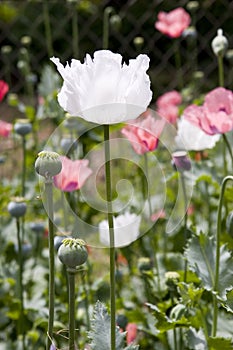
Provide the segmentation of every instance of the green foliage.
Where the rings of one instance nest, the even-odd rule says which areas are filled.
[[[195,272],[200,279],[202,284],[205,289],[209,291],[213,291],[214,287],[215,279],[215,261],[216,243],[213,237],[208,236],[201,232],[199,235],[194,234],[192,238],[191,238],[185,251],[186,256],[191,270]],[[227,290],[231,287],[233,282],[232,279],[233,260],[230,252],[225,245],[220,248],[219,282],[218,291],[221,297],[225,298]]]
[[[98,301],[96,302],[93,314],[93,319],[91,323],[91,329],[88,336],[91,340],[90,346],[92,350],[110,350],[110,317],[104,304]],[[137,350],[139,346],[130,345],[126,347],[124,346],[125,342],[125,337],[126,333],[120,331],[118,327],[116,327],[116,350]]]

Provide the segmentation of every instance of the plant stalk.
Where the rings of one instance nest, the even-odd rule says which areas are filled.
[[[54,231],[53,204],[53,182],[52,177],[48,176],[45,181],[45,187],[47,206],[48,221],[48,225],[49,251],[49,312],[48,327],[47,350],[51,349],[50,348],[51,343],[53,335],[54,313],[54,297],[55,293],[54,278]]]
[[[226,186],[228,181],[233,181],[233,176],[226,176],[223,180],[221,185],[221,189],[218,207],[217,216],[217,222],[216,243],[216,255],[215,274],[214,287],[213,289],[215,293],[213,296],[213,318],[212,331],[211,333],[212,337],[216,337],[217,330],[218,314],[217,296],[219,287],[219,276],[220,254],[220,242],[221,226],[222,216],[221,216],[223,204],[224,194]]]
[[[69,294],[69,350],[74,350],[75,348],[75,276],[76,270],[74,269],[68,268],[67,270],[68,274]]]
[[[106,187],[107,211],[109,231],[109,235],[110,245],[109,249],[110,259],[110,298],[111,320],[111,350],[116,350],[116,324],[115,317],[116,319],[115,290],[115,253],[114,230],[113,216],[112,205],[112,193],[111,178],[110,155],[109,131],[109,125],[104,125],[105,157],[105,165]]]

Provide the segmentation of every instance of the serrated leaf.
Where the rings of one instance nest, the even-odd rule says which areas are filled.
[[[209,337],[208,342],[209,348],[207,349],[212,350],[220,350],[218,349],[225,350],[232,350],[233,343],[232,345],[231,339],[222,338],[218,337],[212,338],[214,337]]]
[[[226,303],[225,301],[223,306],[226,308],[227,312],[228,311],[232,313],[233,313],[233,289],[232,289],[228,291],[227,290],[226,297]]]
[[[195,272],[200,279],[205,289],[211,291],[214,287],[215,274],[216,252],[216,243],[213,237],[210,237],[201,232],[199,235],[195,235],[191,238],[187,247],[185,251],[186,256],[191,270]],[[232,285],[233,281],[232,270],[233,272],[233,260],[230,253],[227,249],[225,245],[220,248],[219,279],[219,284],[218,291],[220,296],[224,298],[226,297],[226,291],[230,289]]]
[[[181,295],[182,300],[184,304],[190,306],[190,305],[194,305],[199,302],[204,290],[202,288],[194,287],[193,283],[187,284],[183,282],[179,282],[178,285],[179,294]]]
[[[158,307],[152,304],[148,303],[145,304],[150,307],[153,311],[156,321],[155,326],[157,330],[161,333],[167,332],[169,330],[174,329],[177,327],[185,327],[190,326],[190,322],[187,320],[185,316],[182,316],[180,319],[176,320],[171,319],[163,312],[158,309]]]
[[[96,302],[94,309],[94,316],[91,322],[91,329],[87,336],[92,340],[90,346],[92,350],[109,350],[111,342],[110,339],[111,330],[110,317],[104,304],[98,301]],[[116,350],[120,350],[124,349],[125,337],[126,332],[120,332],[118,327],[116,327]]]
[[[197,331],[192,327],[190,327],[190,328],[186,335],[188,343],[190,349],[197,350],[206,350],[207,348],[207,343],[203,332],[201,329]]]

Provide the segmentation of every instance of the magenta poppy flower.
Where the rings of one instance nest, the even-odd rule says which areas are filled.
[[[177,119],[179,115],[179,111],[178,106],[182,101],[182,97],[180,93],[175,90],[173,90],[162,95],[158,98],[156,102],[157,110],[158,114],[169,122],[173,124],[175,124]]]
[[[61,190],[67,192],[71,192],[75,190],[79,190],[84,184],[88,177],[92,174],[92,170],[88,167],[89,161],[85,159],[86,160],[74,160],[74,161],[64,156],[61,156],[62,165],[62,169],[60,173],[58,175],[54,176],[54,185]]]
[[[159,141],[159,137],[163,130],[165,124],[165,120],[161,119],[156,119],[151,115],[149,111],[143,113],[139,118],[129,123],[121,130],[122,134],[128,138],[131,143],[134,150],[137,154],[141,155],[148,152],[155,150],[158,146]]]
[[[202,129],[205,133],[209,135],[222,134],[233,130],[233,95],[232,91],[226,89],[221,87],[219,87],[209,92],[205,97],[203,106],[191,105],[184,110],[183,114],[184,118],[194,125]]]
[[[155,28],[161,32],[162,33],[167,35],[172,38],[176,38],[180,37],[183,32],[190,24],[191,20],[190,15],[182,8],[180,7],[167,13],[162,11],[158,13],[158,19],[155,23]]]
[[[0,101],[2,101],[4,97],[9,90],[9,86],[8,85],[5,81],[1,80],[0,81]]]
[[[0,120],[0,136],[4,137],[8,137],[11,132],[13,127],[12,124],[4,121]]]

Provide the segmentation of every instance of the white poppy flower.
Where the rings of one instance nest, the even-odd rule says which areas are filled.
[[[141,54],[135,59],[129,60],[129,64],[122,64],[122,56],[107,50],[95,51],[93,60],[88,54],[83,64],[77,59],[72,59],[70,66],[67,62],[65,68],[60,62],[58,58],[52,57],[51,61],[55,63],[59,72],[64,80],[62,88],[58,95],[58,101],[61,107],[71,115],[81,117],[88,121],[99,124],[113,124],[136,118],[147,109],[152,97],[152,93],[150,89],[150,80],[146,72],[149,67],[149,59],[147,55]]]
[[[140,234],[139,229],[140,225],[141,217],[131,213],[127,212],[124,214],[114,218],[114,231],[115,247],[120,247],[127,246],[138,238]],[[103,245],[109,246],[109,231],[108,224],[107,220],[103,220],[105,221],[100,222],[99,227],[100,240]]]
[[[192,124],[187,120],[182,117],[181,118],[178,122],[178,128],[177,132],[176,141],[177,145],[181,147],[181,148],[186,147],[184,148],[188,151],[194,150],[192,151],[199,151],[207,149],[212,149],[218,141],[222,135],[218,134],[214,135],[210,135],[206,134],[203,130],[198,127],[197,127]]]

